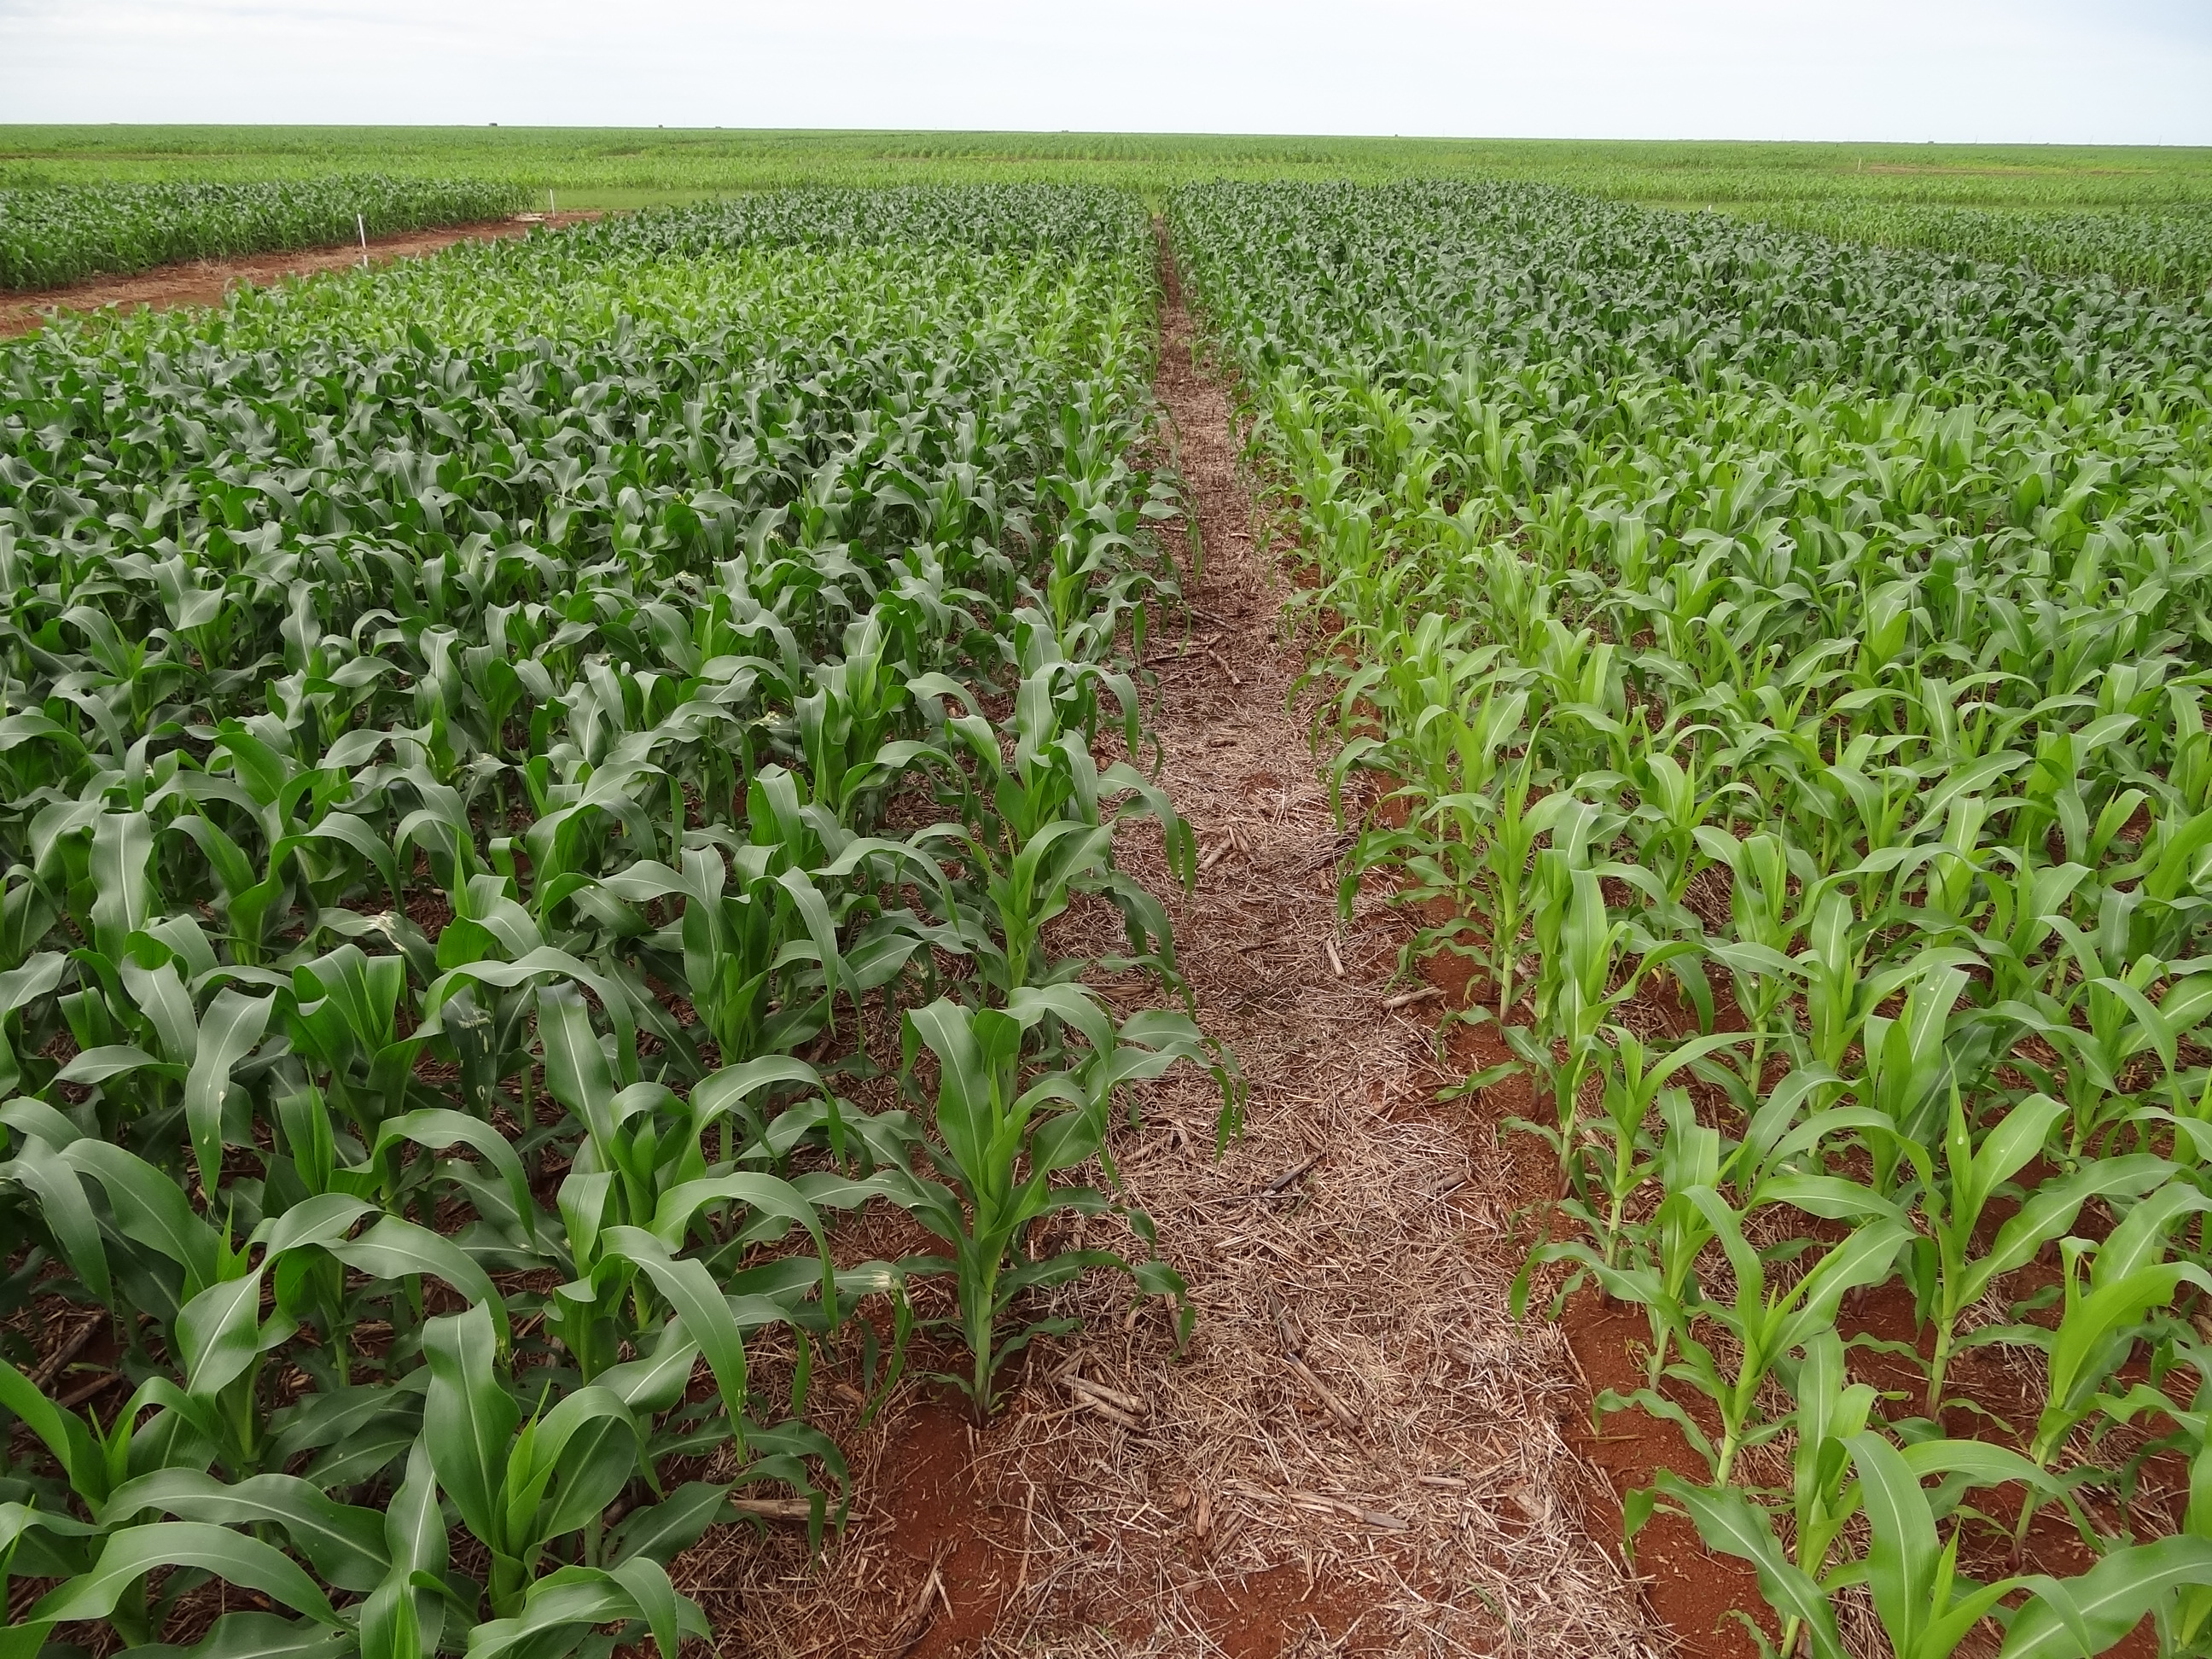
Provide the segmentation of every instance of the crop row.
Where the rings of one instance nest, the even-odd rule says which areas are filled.
[[[1318,674],[1344,779],[1377,777],[1390,807],[1369,815],[1352,864],[1449,913],[1415,943],[1473,959],[1475,1003],[1455,1018],[1494,1028],[1514,1058],[1468,1079],[1468,1092],[1522,1073],[1559,1170],[1559,1196],[1522,1284],[1594,1287],[1649,1316],[1644,1388],[1595,1402],[1672,1421],[1702,1461],[1630,1498],[1630,1535],[1660,1505],[1688,1515],[1710,1547],[1747,1559],[1770,1605],[1769,1650],[1839,1656],[1847,1628],[1877,1624],[1897,1655],[1937,1659],[1995,1619],[2008,1656],[2102,1652],[2148,1613],[2166,1654],[2200,1653],[2212,1627],[2212,1358],[2198,1328],[2212,1280],[2212,1030],[2205,908],[2212,899],[2212,321],[2136,292],[1520,187],[1224,187],[1182,191],[1170,210],[1178,252],[1322,580],[1314,605],[1346,626]],[[2094,1559],[2070,1578],[2033,1571],[2053,1516]],[[1860,1307],[1900,1297],[1913,1341],[1877,1341]],[[2040,1386],[2024,1416],[1996,1384],[2026,1370]]]
[[[1055,1320],[1051,1290],[1096,1268],[1179,1304],[1182,1285],[1115,1191],[1105,1139],[1126,1089],[1182,1060],[1232,1076],[1182,1013],[1112,1009],[1048,933],[1079,896],[1120,909],[1131,967],[1179,986],[1164,910],[1115,864],[1116,832],[1145,820],[1187,878],[1190,833],[1138,769],[1136,690],[1115,660],[1175,575],[1149,533],[1173,486],[1146,469],[1154,273],[1142,215],[1119,198],[1043,190],[890,194],[812,204],[872,234],[813,237],[773,198],[241,297],[214,317],[58,325],[0,356],[0,993],[9,1082],[0,1195],[9,1325],[0,1401],[20,1427],[0,1468],[0,1571],[16,1575],[10,1642],[191,1642],[198,1654],[556,1656],[702,1630],[665,1566],[755,1482],[795,1487],[818,1529],[843,1512],[844,1460],[807,1415],[811,1376],[836,1363],[880,1405],[922,1333],[983,1413],[1006,1361]],[[854,1261],[832,1233],[857,1212],[903,1212],[935,1242],[902,1258]],[[214,1620],[216,1578],[262,1604]],[[1056,1218],[1103,1216],[1082,1249]]]
[[[511,185],[464,179],[403,179],[374,174],[341,174],[314,179],[229,184],[206,182],[81,185],[0,191],[0,290],[52,287],[102,274],[133,272],[180,260],[222,258],[349,241],[363,231],[374,235],[506,217],[520,205],[522,195]]]
[[[1793,230],[1883,246],[1954,253],[1974,262],[2025,264],[2047,275],[2086,277],[2101,274],[2121,286],[2146,289],[2201,308],[2212,285],[2212,213],[2203,210],[2073,212],[2007,211],[1904,204],[1830,201],[1764,204],[1747,210],[1749,216]]]

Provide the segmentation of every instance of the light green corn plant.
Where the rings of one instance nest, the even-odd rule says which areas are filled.
[[[2212,1462],[2207,1462],[2206,1376],[2207,1356],[2200,1343],[2185,1337],[2172,1344],[2176,1365],[2196,1372],[2197,1382],[2186,1407],[2176,1402],[2168,1389],[2137,1382],[2122,1395],[2100,1395],[2098,1404],[2104,1419],[2116,1425],[2127,1424],[2144,1413],[2154,1413],[2172,1424],[2172,1431],[2150,1442],[2128,1461],[2138,1468],[2160,1452],[2177,1452],[2186,1460],[2188,1476],[2181,1534],[2195,1540],[2212,1536]],[[2180,1653],[2201,1644],[2207,1627],[2212,1627],[2212,1588],[2194,1583],[2180,1589],[2171,1604],[2159,1608],[2161,1652]]]
[[[2024,1326],[2009,1334],[2013,1340],[2042,1349],[2045,1357],[2045,1403],[2033,1429],[2028,1453],[2039,1468],[2048,1468],[2073,1431],[2100,1408],[2098,1403],[2152,1322],[2166,1313],[2181,1287],[2212,1288],[2204,1269],[2191,1261],[2166,1259],[2175,1233],[2191,1216],[2212,1209],[2212,1202],[2187,1181],[2168,1181],[2140,1200],[2100,1245],[2075,1237],[2063,1241],[2063,1298],[2055,1330]],[[2014,1538],[2025,1538],[2035,1505],[2023,1503]]]
[[[54,287],[103,272],[129,272],[179,260],[230,258],[257,252],[316,246],[349,240],[362,225],[380,236],[424,227],[508,217],[522,203],[524,193],[513,185],[470,179],[412,179],[369,173],[239,183],[207,181],[56,185],[0,192],[0,289]]]
[[[1597,807],[1578,802],[1551,821],[1554,843],[1536,855],[1531,922],[1540,966],[1531,990],[1532,1023],[1528,1027],[1508,1026],[1504,1030],[1519,1059],[1550,1084],[1557,1123],[1543,1131],[1560,1154],[1563,1187],[1569,1174],[1580,1092],[1595,1055],[1599,1033],[1634,995],[1646,974],[1692,955],[1695,948],[1688,940],[1656,940],[1633,922],[1613,916],[1603,896],[1602,878],[1632,880],[1643,873],[1627,866],[1590,864],[1586,842],[1601,820]],[[1694,974],[1681,982],[1698,990],[1703,981]]]
[[[1732,1339],[1739,1353],[1731,1365],[1702,1339],[1678,1330],[1674,1343],[1681,1357],[1668,1371],[1696,1387],[1715,1403],[1722,1431],[1717,1443],[1675,1404],[1653,1390],[1642,1390],[1632,1400],[1601,1395],[1599,1409],[1633,1403],[1675,1421],[1710,1463],[1716,1484],[1725,1484],[1740,1450],[1772,1437],[1783,1425],[1755,1421],[1758,1397],[1768,1377],[1796,1350],[1832,1326],[1841,1298],[1852,1289],[1882,1279],[1909,1236],[1897,1218],[1878,1214],[1826,1252],[1792,1285],[1770,1291],[1765,1263],[1743,1237],[1740,1218],[1717,1191],[1694,1188],[1684,1194],[1706,1218],[1733,1271],[1736,1287],[1732,1302],[1705,1301],[1700,1311]]]
[[[1905,1271],[1924,1319],[1934,1329],[1925,1408],[1938,1412],[1948,1365],[1956,1350],[1958,1322],[2000,1276],[2021,1266],[2067,1234],[2087,1201],[2136,1197],[2169,1177],[2172,1166],[2149,1156],[2095,1160],[2026,1194],[1984,1250],[1978,1243],[1990,1205],[2009,1188],[2013,1177],[2044,1149],[2047,1137],[2066,1112],[2064,1103],[2038,1093],[2020,1103],[1978,1139],[1968,1125],[1963,1099],[1953,1090],[1948,1132],[1936,1149],[1909,1142],[1904,1149],[1918,1177],[1913,1207],[1918,1224]]]

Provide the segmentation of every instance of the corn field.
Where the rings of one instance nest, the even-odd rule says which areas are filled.
[[[0,290],[52,287],[103,274],[134,272],[179,260],[216,258],[353,240],[357,234],[378,234],[506,217],[522,204],[525,194],[511,185],[470,179],[398,179],[374,174],[342,174],[311,180],[75,185],[0,190]]]
[[[1158,782],[1146,641],[1194,615],[1195,526],[1157,395],[1160,242],[1137,196],[1103,186],[799,190],[636,214],[234,296],[216,311],[64,318],[0,350],[0,1658],[561,1659],[717,1638],[670,1564],[715,1527],[789,1519],[814,1553],[846,1525],[865,1467],[821,1426],[826,1387],[872,1422],[926,1382],[986,1428],[1100,1291],[1185,1341],[1199,1297],[1125,1180],[1149,1089],[1172,1072],[1201,1089],[1218,1157],[1246,1107],[1237,1060],[1206,1031],[1168,906],[1216,861]],[[1292,604],[1311,648],[1299,695],[1345,833],[1313,902],[1405,907],[1403,965],[1473,975],[1382,1006],[1443,1009],[1448,1112],[1509,1135],[1557,1184],[1520,1192],[1513,1317],[1569,1322],[1596,1303],[1642,1320],[1634,1385],[1595,1395],[1594,1421],[1668,1425],[1687,1451],[1622,1504],[1626,1552],[1662,1513],[1756,1578],[1758,1647],[1818,1659],[2212,1652],[2212,335],[2193,221],[2007,221],[1942,204],[1802,226],[1648,209],[1537,183],[1183,185],[1158,228],[1242,417],[1246,459],[1316,580]],[[0,282],[243,246],[363,210],[338,182],[0,195]],[[508,208],[505,187],[392,186],[379,229]],[[1322,1433],[1361,1434],[1278,1301],[1271,1316]],[[1413,1522],[1285,1479],[1290,1502],[1407,1540]],[[1299,1203],[1321,1148],[1231,1203]],[[1160,1491],[1204,1547],[1211,1498]],[[1147,1401],[1085,1381],[1129,1425]],[[1414,1480],[1487,1503],[1442,1464]],[[1333,995],[1360,994],[1330,939]]]
[[[0,675],[5,1297],[0,1549],[11,1654],[179,1643],[198,1656],[556,1656],[708,1633],[665,1564],[747,1493],[795,1494],[817,1540],[849,1498],[845,1457],[807,1419],[812,1370],[836,1359],[881,1404],[925,1335],[979,1418],[1027,1342],[1058,1329],[1049,1291],[1093,1272],[1174,1304],[1183,1287],[1116,1188],[1106,1143],[1134,1084],[1188,1064],[1218,1079],[1226,1133],[1238,1100],[1230,1061],[1173,1007],[1121,1015],[1052,945],[1050,923],[1075,903],[1119,911],[1126,956],[1175,1000],[1177,963],[1161,902],[1116,867],[1116,835],[1147,834],[1187,875],[1191,836],[1146,774],[1128,654],[1177,578],[1152,527],[1177,501],[1151,448],[1155,252],[1143,211],[1118,193],[1027,188],[769,198],[546,235],[235,298],[221,312],[58,324],[0,356]],[[827,1230],[880,1211],[927,1243],[892,1260],[842,1260]],[[1092,1217],[1090,1249],[1036,1249],[1042,1221]],[[23,1315],[74,1334],[30,1371]],[[768,1332],[796,1366],[748,1369]]]
[[[1946,256],[1873,251],[1712,216],[1657,213],[1534,185],[1220,185],[1177,191],[1169,217],[1188,283],[1243,398],[1250,445],[1320,572],[1311,613],[1342,627],[1310,674],[1357,841],[1346,879],[1384,878],[1428,917],[1411,951],[1472,964],[1471,1023],[1508,1055],[1465,1080],[1469,1095],[1519,1077],[1536,1109],[1513,1127],[1555,1153],[1559,1180],[1521,1283],[1533,1317],[1599,1293],[1648,1319],[1644,1386],[1595,1401],[1675,1425],[1698,1464],[1629,1497],[1628,1540],[1662,1508],[1757,1571],[1767,1652],[1939,1659],[1996,1622],[2006,1656],[2101,1653],[2148,1618],[2166,1656],[2212,1650],[2212,1361],[2205,1297],[2212,1290],[2212,970],[2205,923],[2212,891],[2212,321],[2143,293]],[[2040,1407],[2014,1421],[1982,1406],[1961,1377],[1988,1365],[2033,1376]],[[2059,1577],[2022,1552],[2039,1521],[2078,1536],[2093,1565]],[[1855,1308],[1901,1297],[1914,1340],[1877,1341]],[[1867,1381],[1875,1358],[1911,1369],[1906,1388]]]

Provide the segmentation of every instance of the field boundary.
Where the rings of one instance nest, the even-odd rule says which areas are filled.
[[[46,289],[0,293],[0,339],[41,328],[55,312],[82,313],[112,307],[126,310],[218,305],[236,285],[269,286],[289,278],[335,271],[358,265],[364,258],[361,244],[343,244],[246,256],[232,259],[182,261],[128,275],[101,276]],[[525,215],[508,219],[405,232],[368,239],[366,257],[373,265],[402,258],[427,256],[464,241],[498,240],[522,235],[538,227],[596,221],[599,211]]]

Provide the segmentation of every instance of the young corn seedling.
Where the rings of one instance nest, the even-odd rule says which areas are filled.
[[[1126,825],[1147,817],[1159,823],[1170,872],[1187,884],[1195,878],[1195,839],[1163,793],[1125,761],[1101,769],[1054,699],[1056,687],[1087,683],[1092,672],[1065,664],[1048,664],[1024,679],[1017,694],[1012,755],[1003,753],[998,732],[978,714],[948,719],[945,727],[975,770],[981,787],[966,792],[963,811],[968,826],[956,842],[949,826],[917,838],[927,846],[952,841],[971,872],[977,914],[967,940],[997,997],[1064,980],[1078,964],[1052,962],[1042,953],[1043,930],[1080,893],[1097,894],[1121,910],[1132,954],[1109,965],[1146,967],[1179,987],[1166,915],[1158,899],[1113,866],[1114,836]]]
[[[1944,1498],[1933,1498],[1920,1482],[1932,1474],[1959,1474],[1976,1486],[2020,1480],[2033,1494],[2046,1484],[2027,1461],[2003,1449],[1972,1442],[1935,1441],[1900,1449],[1874,1431],[1862,1431],[1849,1442],[1871,1529],[1864,1571],[1879,1619],[1893,1651],[1905,1659],[1948,1659],[1982,1619],[1997,1615],[2006,1625],[2002,1659],[2044,1659],[2106,1652],[2148,1613],[2168,1606],[2179,1590],[2212,1583],[2212,1543],[2187,1534],[2115,1549],[2080,1577],[2062,1580],[2045,1574],[2017,1575],[1985,1586],[1961,1579],[1956,1571],[1960,1525],[1939,1540]],[[2005,1596],[2027,1590],[2032,1599],[2009,1615],[1998,1612]]]
[[[1564,813],[1555,827],[1555,845],[1537,854],[1532,920],[1541,963],[1531,1000],[1535,1019],[1529,1028],[1505,1027],[1505,1034],[1519,1058],[1551,1084],[1557,1128],[1545,1133],[1560,1153],[1563,1191],[1570,1170],[1580,1091],[1597,1050],[1596,1037],[1615,1011],[1632,998],[1646,974],[1691,955],[1697,947],[1684,940],[1653,941],[1633,924],[1611,917],[1600,879],[1626,866],[1590,866],[1583,857],[1584,839],[1597,820],[1596,809],[1581,803],[1579,810]],[[1631,955],[1635,966],[1620,971]]]
[[[2184,1338],[2174,1344],[2179,1364],[2196,1372],[2198,1381],[2186,1407],[2177,1403],[2168,1390],[2137,1382],[2123,1396],[2099,1395],[2098,1411],[2115,1424],[2127,1425],[2140,1414],[2154,1414],[2172,1423],[2172,1432],[2144,1448],[2136,1457],[2145,1462],[2159,1452],[2177,1452],[2185,1458],[2189,1471],[2186,1506],[2182,1520],[2181,1533],[2192,1539],[2212,1540],[2212,1448],[2208,1448],[2208,1407],[2212,1407],[2212,1382],[2207,1382],[2212,1358],[2201,1345]],[[2194,1582],[2181,1584],[2170,1604],[2159,1607],[2160,1655],[2179,1655],[2194,1650],[2212,1627],[2212,1585]]]
[[[1601,1398],[1601,1409],[1633,1403],[1675,1422],[1709,1462],[1715,1485],[1725,1485],[1741,1449],[1771,1439],[1785,1424],[1754,1422],[1757,1398],[1767,1378],[1797,1349],[1833,1325],[1843,1296],[1853,1288],[1882,1280],[1911,1236],[1897,1217],[1877,1212],[1848,1238],[1827,1250],[1793,1286],[1769,1292],[1765,1263],[1743,1237],[1740,1218],[1714,1189],[1703,1187],[1681,1194],[1703,1215],[1725,1252],[1736,1281],[1733,1302],[1708,1301],[1700,1310],[1732,1337],[1740,1352],[1733,1368],[1724,1365],[1711,1346],[1686,1329],[1674,1335],[1681,1358],[1666,1373],[1693,1384],[1713,1402],[1722,1426],[1717,1444],[1676,1404],[1649,1389],[1625,1400],[1609,1391]]]
[[[1859,1508],[1859,1488],[1851,1468],[1848,1442],[1865,1429],[1876,1395],[1871,1386],[1845,1382],[1844,1343],[1832,1329],[1816,1333],[1806,1344],[1802,1360],[1783,1365],[1797,1406],[1788,1424],[1793,1436],[1790,1546],[1784,1548],[1768,1509],[1736,1486],[1698,1486],[1672,1471],[1661,1470],[1653,1486],[1631,1492],[1624,1504],[1624,1536],[1628,1546],[1662,1501],[1670,1503],[1691,1518],[1708,1547],[1747,1560],[1758,1573],[1761,1593],[1781,1622],[1781,1639],[1773,1644],[1757,1625],[1747,1620],[1763,1652],[1790,1656],[1805,1650],[1832,1659],[1844,1652],[1828,1596],[1832,1556]]]
[[[1484,828],[1480,889],[1487,929],[1489,955],[1486,965],[1498,992],[1497,1015],[1503,1026],[1516,1000],[1516,977],[1530,908],[1530,866],[1538,837],[1553,830],[1571,807],[1571,797],[1559,792],[1533,799],[1532,747],[1518,765],[1504,773],[1492,812]]]
[[[2067,1439],[2091,1414],[2152,1319],[2169,1306],[2183,1285],[2212,1291],[2212,1276],[2191,1261],[2166,1260],[2173,1233],[2188,1217],[2212,1209],[2212,1201],[2185,1180],[2163,1184],[2136,1204],[2101,1245],[2071,1237],[2061,1241],[2063,1265],[2062,1313],[2055,1332],[2024,1326],[2013,1339],[2043,1348],[2046,1356],[2046,1402],[2035,1426],[2029,1453],[2037,1468],[2047,1469]],[[2022,1504],[2014,1531],[2015,1547],[2025,1539],[2036,1507],[2033,1493]],[[2093,1258],[2087,1273],[2081,1269],[2083,1257]]]
[[[1583,1238],[1543,1244],[1530,1253],[1513,1282],[1509,1305],[1515,1319],[1523,1316],[1534,1272],[1552,1261],[1571,1261],[1582,1271],[1570,1277],[1554,1298],[1554,1312],[1588,1273],[1614,1299],[1643,1307],[1650,1324],[1652,1342],[1646,1366],[1646,1390],[1656,1394],[1671,1346],[1685,1339],[1702,1304],[1696,1273],[1698,1260],[1715,1236],[1709,1218],[1690,1194],[1719,1182],[1723,1167],[1722,1138],[1717,1131],[1698,1121],[1685,1093],[1666,1089],[1657,1097],[1663,1126],[1657,1143],[1657,1176],[1663,1195],[1649,1227],[1636,1229],[1624,1240],[1630,1247],[1628,1261],[1612,1266]]]
[[[1694,1119],[1688,1097],[1680,1089],[1668,1087],[1669,1079],[1702,1058],[1740,1039],[1734,1033],[1695,1039],[1664,1053],[1655,1053],[1632,1032],[1617,1026],[1606,1028],[1609,1042],[1598,1047],[1595,1064],[1602,1085],[1597,1114],[1577,1115],[1568,1146],[1559,1148],[1577,1194],[1566,1206],[1598,1241],[1604,1267],[1620,1267],[1625,1215],[1636,1194],[1659,1176],[1662,1165],[1659,1141],[1650,1127],[1655,1110],[1664,1122],[1675,1125]],[[1594,1187],[1598,1202],[1595,1208],[1584,1189]],[[1543,1126],[1530,1126],[1550,1139],[1551,1132]]]
[[[1918,1178],[1914,1209],[1921,1224],[1908,1259],[1907,1277],[1935,1333],[1925,1404],[1931,1415],[1940,1408],[1946,1375],[1957,1347],[1956,1327],[1962,1312],[1980,1300],[1997,1278],[2019,1267],[2069,1232],[2084,1204],[2095,1198],[2132,1199],[2168,1178],[2172,1166],[2148,1156],[2096,1160],[2021,1197],[2018,1208],[1998,1228],[1985,1252],[1978,1253],[1977,1242],[1990,1203],[2006,1192],[2013,1176],[2045,1150],[2046,1138],[2067,1113],[2065,1103],[2038,1093],[2018,1103],[1977,1141],[1967,1124],[1963,1098],[1953,1090],[1948,1133],[1936,1149],[1909,1144],[1904,1150]],[[2009,1335],[2014,1327],[1997,1327],[1983,1341]]]

